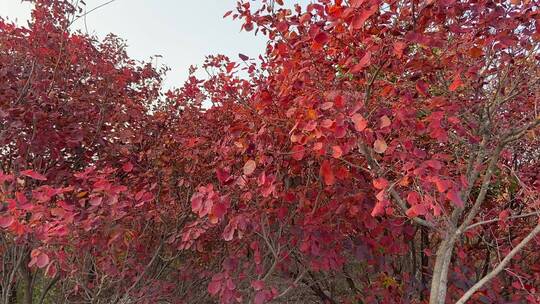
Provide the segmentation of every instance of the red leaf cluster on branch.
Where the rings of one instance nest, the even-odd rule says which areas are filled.
[[[239,53],[240,62],[222,55],[209,56],[202,67],[209,73],[206,79],[195,78],[195,66],[183,87],[162,94],[160,85],[164,71],[128,58],[122,40],[111,35],[101,42],[68,28],[78,9],[65,1],[37,0],[28,29],[0,19],[0,182],[2,250],[2,304],[14,299],[16,286],[41,280],[53,287],[66,303],[200,303],[217,299],[222,303],[266,303],[272,301],[339,303],[442,303],[470,300],[488,303],[540,301],[540,285],[537,229],[540,187],[538,124],[540,16],[537,3],[529,1],[315,1],[306,7],[285,8],[280,1],[238,2],[236,11],[224,15],[243,21],[242,28],[268,36],[267,52],[256,60]]]

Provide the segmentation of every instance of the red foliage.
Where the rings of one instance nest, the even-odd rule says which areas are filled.
[[[454,1],[316,1],[306,7],[280,8],[280,1],[260,1],[259,8],[240,0],[236,12],[224,15],[243,20],[243,29],[261,32],[269,38],[267,53],[256,61],[239,53],[240,63],[221,55],[209,56],[203,67],[212,72],[207,80],[196,79],[193,67],[188,81],[179,89],[160,94],[161,71],[128,58],[121,40],[111,35],[102,42],[69,30],[70,17],[78,9],[63,1],[38,0],[28,29],[0,20],[0,166],[0,198],[5,202],[0,212],[0,228],[9,241],[2,251],[19,250],[27,257],[22,270],[62,280],[67,299],[73,302],[96,301],[131,303],[198,303],[210,297],[225,303],[245,302],[264,303],[292,295],[294,287],[327,303],[425,303],[429,297],[430,273],[437,271],[437,248],[454,234],[461,239],[452,244],[447,296],[435,303],[454,302],[519,242],[536,222],[540,186],[538,124],[540,15],[534,2]],[[540,302],[539,254],[527,248],[473,299],[483,303]]]

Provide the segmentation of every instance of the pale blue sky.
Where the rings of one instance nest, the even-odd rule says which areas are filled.
[[[186,78],[188,68],[192,64],[199,65],[203,60],[205,55],[222,53],[229,56],[234,60],[238,60],[238,52],[254,57],[263,52],[265,47],[265,39],[260,35],[254,36],[253,32],[240,32],[240,23],[229,18],[223,19],[223,14],[227,11],[235,8],[236,0],[117,0],[89,14],[86,19],[89,33],[97,34],[102,39],[106,34],[111,32],[127,40],[129,54],[134,58],[141,60],[157,54],[162,55],[158,62],[168,65],[172,69],[168,74],[165,83],[165,87],[180,86]],[[29,16],[31,5],[19,0],[0,0],[0,16],[13,20],[17,17],[19,24],[25,23]],[[88,10],[108,1],[109,0],[85,0]],[[82,19],[74,26],[78,28],[85,28]],[[289,4],[300,2],[307,2],[307,0],[288,0]]]

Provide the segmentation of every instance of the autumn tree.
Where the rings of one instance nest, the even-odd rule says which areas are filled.
[[[36,1],[29,27],[20,27],[5,20],[0,20],[0,166],[0,198],[2,202],[0,220],[2,231],[1,303],[43,303],[51,289],[56,290],[54,303],[87,300],[95,303],[96,294],[103,293],[100,283],[119,293],[126,291],[136,278],[133,274],[151,260],[160,240],[145,230],[146,217],[157,216],[147,212],[145,204],[154,198],[152,184],[142,175],[133,178],[133,172],[146,171],[140,168],[148,165],[144,155],[140,155],[158,134],[159,121],[147,119],[151,104],[159,95],[161,74],[149,64],[138,63],[126,56],[124,42],[112,35],[100,42],[89,36],[69,30],[69,26],[80,12],[67,1]]]
[[[345,298],[331,298],[326,287],[304,281],[306,274],[316,281],[320,272],[346,272],[351,245],[360,240],[369,247],[368,270],[356,282],[345,274],[351,292],[368,302],[418,300],[429,298],[430,303],[464,302],[481,288],[480,301],[537,301],[538,277],[534,274],[539,256],[525,246],[538,235],[538,109],[538,8],[535,2],[450,1],[406,2],[362,1],[319,1],[303,7],[279,8],[280,1],[264,2],[255,9],[249,2],[239,2],[234,18],[242,18],[245,31],[257,30],[270,38],[260,71],[243,56],[239,57],[251,74],[250,82],[231,92],[231,73],[237,66],[226,60],[214,63],[222,72],[203,85],[214,104],[209,114],[221,110],[236,116],[235,133],[227,132],[215,147],[222,163],[215,170],[221,186],[204,185],[192,198],[193,210],[212,224],[213,197],[223,195],[239,203],[226,212],[230,219],[222,234],[225,241],[244,243],[250,233],[257,241],[252,244],[255,265],[262,264],[252,283],[259,303],[282,295],[264,284],[278,264],[294,283],[305,282],[325,302],[339,302]],[[225,271],[214,278],[208,288],[227,302],[236,294],[226,284],[230,271],[224,266]],[[267,264],[257,259],[260,248],[266,248]],[[405,264],[398,257],[420,248]],[[250,256],[237,249],[233,256]],[[379,266],[375,257],[385,257]],[[496,288],[483,289],[488,282]],[[231,136],[230,145],[221,144]]]
[[[273,302],[322,303],[535,303],[540,301],[540,270],[538,209],[540,184],[539,115],[538,111],[540,15],[536,1],[440,1],[318,0],[306,6],[286,6],[280,1],[238,1],[236,10],[225,15],[242,21],[242,28],[268,37],[266,52],[257,58],[210,55],[202,66],[209,77],[197,79],[194,66],[184,86],[161,94],[160,82],[163,71],[128,58],[122,41],[112,35],[102,42],[69,28],[79,13],[69,1],[38,0],[28,29],[4,21],[0,22],[0,54],[1,182],[2,274],[2,303],[11,303],[21,294],[27,303],[44,303],[48,293],[55,303],[261,303]]]

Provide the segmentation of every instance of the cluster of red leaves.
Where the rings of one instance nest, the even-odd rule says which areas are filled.
[[[0,199],[1,203],[0,228],[13,238],[12,242],[3,243],[2,254],[6,257],[9,251],[19,249],[30,254],[26,265],[37,272],[43,268],[47,276],[73,278],[72,292],[76,296],[84,288],[91,288],[99,280],[80,281],[90,262],[94,263],[101,275],[110,275],[119,285],[129,286],[153,252],[152,244],[160,244],[156,232],[146,232],[145,228],[148,222],[159,222],[159,211],[156,207],[157,181],[147,169],[153,165],[147,154],[157,136],[161,122],[157,116],[149,120],[148,110],[159,93],[161,74],[148,64],[141,65],[127,57],[121,40],[111,35],[99,44],[94,38],[67,30],[70,14],[76,9],[64,1],[37,1],[32,14],[33,20],[29,28],[20,27],[0,19],[0,166]],[[3,275],[9,273],[9,269],[3,268]]]
[[[212,73],[203,81],[192,75],[182,88],[159,96],[161,72],[128,59],[120,41],[112,36],[98,44],[88,36],[68,31],[70,6],[61,1],[37,1],[32,25],[25,29],[0,20],[0,89],[1,147],[0,199],[5,202],[0,215],[0,228],[31,253],[28,266],[71,283],[70,298],[108,296],[150,304],[162,300],[193,303],[208,295],[224,303],[246,302],[263,303],[290,295],[291,286],[307,285],[325,302],[401,303],[420,302],[428,297],[427,277],[436,247],[452,214],[469,206],[470,198],[462,193],[478,192],[479,182],[466,174],[472,165],[482,169],[488,165],[477,151],[493,150],[512,128],[537,120],[540,26],[538,7],[533,2],[477,1],[316,1],[306,7],[280,8],[280,1],[263,1],[255,10],[248,1],[240,1],[233,18],[243,19],[243,30],[263,32],[269,39],[266,55],[254,60],[240,54],[240,63],[222,56],[209,56],[203,67]],[[497,176],[477,220],[499,218],[493,224],[468,230],[465,241],[459,247],[449,280],[450,300],[456,300],[491,262],[491,242],[506,239],[497,250],[504,253],[530,230],[530,217],[507,222],[510,217],[539,208],[538,129],[533,129],[506,149],[497,160]],[[512,272],[494,279],[491,287],[477,294],[480,302],[539,301],[538,253],[527,251],[511,266]],[[315,278],[328,274],[346,277],[350,290],[326,294]],[[404,262],[418,242],[418,223],[435,229],[425,233],[421,266]],[[200,281],[208,288],[202,292],[190,287]],[[93,279],[80,275],[91,264]],[[349,267],[358,269],[355,274],[346,274]]]

